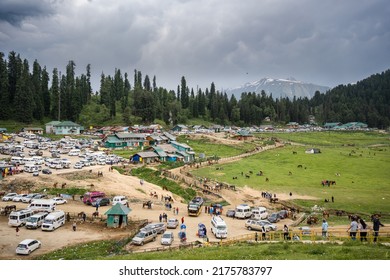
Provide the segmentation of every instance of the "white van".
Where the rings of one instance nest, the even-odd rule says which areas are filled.
[[[252,213],[251,218],[256,220],[260,220],[267,219],[268,215],[267,209],[264,207],[257,207],[252,209]]]
[[[42,165],[44,162],[43,158],[41,157],[43,156],[33,156],[32,158],[34,161],[36,165]]]
[[[55,211],[46,216],[42,225],[41,228],[44,231],[52,231],[61,226],[65,224],[65,212],[60,210],[61,211]]]
[[[18,157],[14,156],[12,158],[11,156],[10,164],[15,165],[23,165],[24,163],[24,161],[22,157]]]
[[[9,216],[9,218],[8,225],[13,226],[20,226],[24,225],[29,217],[33,215],[33,211],[29,209],[21,209],[23,210],[13,211],[11,212]]]
[[[40,171],[38,166],[34,164],[30,164],[32,163],[28,164],[23,167],[23,171],[29,173],[33,173],[39,171]]]
[[[217,238],[221,238],[219,239],[226,238],[227,238],[227,226],[225,222],[222,218],[221,216],[213,216],[211,222],[211,231],[215,236]]]
[[[245,219],[251,217],[252,213],[250,206],[246,204],[241,204],[237,206],[236,205],[235,214],[235,218]]]
[[[23,160],[25,165],[35,165],[35,160],[31,157],[25,157]]]
[[[118,203],[123,204],[121,205],[126,205],[128,202],[127,198],[124,196],[115,196],[112,201],[112,205],[114,205]]]
[[[68,155],[71,156],[79,156],[79,155],[81,151],[78,149],[73,149],[69,151]]]
[[[28,218],[26,222],[26,228],[31,229],[35,229],[42,226],[43,222],[45,218],[48,214],[47,212],[40,212],[38,213],[33,215]]]
[[[56,207],[56,203],[54,200],[50,199],[33,199],[28,207],[30,209],[35,212],[51,212],[55,211]]]

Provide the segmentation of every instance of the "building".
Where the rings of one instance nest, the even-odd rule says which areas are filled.
[[[128,225],[128,213],[132,210],[126,206],[120,203],[117,203],[104,213],[104,215],[107,215],[107,227],[115,228],[119,228],[124,227]]]
[[[50,122],[45,124],[45,130],[46,134],[54,134],[55,132],[54,124],[55,125],[57,125],[61,123],[60,121],[52,121]]]
[[[130,157],[130,162],[135,163],[142,163],[146,164],[155,163],[153,162],[159,161],[159,155],[153,151],[147,151],[143,152],[139,152]]]
[[[36,127],[24,127],[26,128],[22,128],[22,131],[26,133],[37,134],[38,134],[42,135],[44,130],[42,128]]]
[[[54,133],[57,135],[68,135],[72,134],[73,135],[77,135],[81,134],[82,128],[82,126],[78,124],[71,121],[64,121],[57,124],[53,125],[54,129]]]

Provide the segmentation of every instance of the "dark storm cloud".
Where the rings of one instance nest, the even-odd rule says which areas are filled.
[[[0,3],[0,21],[4,21],[9,23],[13,25],[19,25],[25,18],[34,17],[46,16],[52,14],[53,12],[52,4],[54,3],[53,1],[37,0],[32,0],[28,1],[22,0],[2,0]]]
[[[184,74],[190,86],[209,87],[211,82],[215,82],[218,88],[235,86],[265,77],[283,78],[293,76],[297,79],[329,86],[356,81],[389,68],[390,60],[388,53],[390,46],[390,7],[387,0],[330,0],[326,1],[314,0],[247,0],[243,2],[236,0],[167,0],[163,1],[145,0],[119,0],[115,1],[97,0],[66,0],[59,3],[52,1],[34,1],[35,5],[23,3],[29,1],[1,1],[0,6],[1,13],[0,30],[0,48],[6,51],[14,50],[30,60],[36,59],[51,69],[55,67],[64,68],[68,60],[75,60],[78,70],[83,71],[89,62],[96,80],[95,91],[101,73],[113,74],[115,67],[129,73],[136,69],[150,76],[156,75],[158,84],[174,89]],[[15,26],[4,24],[5,20]]]

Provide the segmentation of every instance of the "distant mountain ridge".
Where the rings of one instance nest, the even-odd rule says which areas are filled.
[[[280,98],[286,98],[293,99],[294,95],[297,98],[302,97],[306,97],[310,99],[314,96],[315,92],[318,91],[321,93],[325,93],[326,91],[330,90],[330,87],[317,85],[315,84],[298,81],[293,78],[281,79],[267,78],[263,78],[263,79],[249,83],[246,83],[240,87],[228,89],[227,88],[226,92],[229,96],[234,94],[237,99],[240,99],[242,92],[260,93],[263,89],[267,95],[272,94],[273,99]]]

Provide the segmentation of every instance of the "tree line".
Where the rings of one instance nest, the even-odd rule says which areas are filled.
[[[128,74],[116,68],[113,75],[101,74],[99,90],[93,94],[91,84],[91,65],[86,65],[85,73],[75,76],[76,63],[72,60],[67,63],[65,73],[60,73],[56,67],[49,73],[45,66],[41,67],[36,59],[33,63],[31,72],[28,60],[11,50],[6,60],[4,53],[0,53],[0,120],[11,119],[29,124],[35,120],[42,121],[43,119],[70,120],[86,125],[101,125],[120,116],[123,124],[128,125],[139,123],[148,124],[160,120],[169,125],[184,123],[192,119],[201,119],[218,124],[243,126],[263,124],[266,118],[275,123],[297,122],[301,124],[308,123],[314,117],[317,123],[358,121],[367,123],[370,127],[387,128],[390,124],[390,70],[374,75],[355,84],[340,85],[324,93],[316,92],[313,98],[274,98],[263,91],[259,93],[243,92],[239,101],[233,95],[229,97],[225,92],[218,91],[212,82],[209,88],[195,90],[187,85],[185,77],[182,77],[176,91],[157,86],[156,77],[143,76],[141,71],[134,70],[132,82]]]

